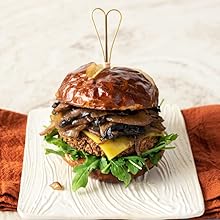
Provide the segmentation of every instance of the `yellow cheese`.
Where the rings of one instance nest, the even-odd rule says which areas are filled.
[[[96,135],[87,131],[83,130],[83,133],[88,137],[91,139],[97,144],[101,143],[101,142],[100,138]]]
[[[113,140],[108,140],[103,143],[102,144],[100,138],[96,135],[87,131],[83,131],[83,133],[91,139],[97,144],[98,144],[105,154],[109,160],[113,159],[115,157],[130,147],[131,147],[131,141],[129,138],[125,137],[120,137]]]

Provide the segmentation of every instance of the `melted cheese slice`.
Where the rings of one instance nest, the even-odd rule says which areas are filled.
[[[113,140],[108,140],[103,143],[102,144],[100,138],[96,135],[87,131],[83,131],[84,134],[91,139],[97,144],[98,144],[105,154],[110,161],[112,159],[121,153],[122,152],[131,147],[132,143],[130,139],[126,137],[120,137]]]

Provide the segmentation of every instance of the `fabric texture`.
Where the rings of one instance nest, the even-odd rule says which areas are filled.
[[[17,206],[20,185],[20,181],[22,166],[24,145],[25,139],[26,120],[27,116],[22,114],[12,112],[5,110],[0,110],[0,211],[12,210],[16,210]]]
[[[197,107],[193,108],[182,111],[184,117],[189,138],[192,149],[193,154],[200,183],[202,189],[205,202],[205,213],[203,217],[210,218],[220,218],[220,105],[209,105],[211,106]]]
[[[196,108],[187,109],[182,111],[185,121],[190,141],[201,186],[205,202],[205,208],[206,210],[202,218],[220,218],[220,105],[211,105],[213,106],[194,107]],[[0,110],[0,190],[0,211],[8,210],[9,211],[15,211],[17,206],[20,184],[25,136],[26,121],[27,117],[21,114],[12,112],[5,110]]]

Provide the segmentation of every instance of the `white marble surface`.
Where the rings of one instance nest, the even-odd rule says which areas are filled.
[[[20,0],[0,0],[0,108],[5,108],[25,113],[34,108],[43,105],[48,105],[49,101],[53,100],[55,91],[66,74],[81,65],[90,61],[102,62],[103,60],[100,48],[90,18],[90,13],[94,7],[103,7],[104,9],[117,8],[123,12],[123,22],[114,48],[112,61],[113,65],[124,65],[141,69],[150,73],[157,83],[160,90],[160,96],[170,103],[176,103],[182,108],[213,103],[220,103],[220,97],[219,93],[220,81],[220,0],[200,0],[196,1],[186,0],[127,0],[109,1],[87,0],[82,1],[62,0]],[[17,215],[0,213],[0,219],[18,219]]]

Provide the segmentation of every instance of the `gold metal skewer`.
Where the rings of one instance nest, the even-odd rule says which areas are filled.
[[[117,9],[113,9],[109,10],[106,14],[105,11],[103,9],[99,8],[95,8],[92,12],[92,19],[95,29],[97,35],[102,51],[106,67],[110,67],[110,66],[112,51],[115,41],[117,34],[118,34],[122,19],[122,15],[120,11]],[[108,57],[108,15],[112,12],[117,12],[119,15],[119,22],[113,38],[113,40],[110,48],[109,55]],[[102,44],[100,35],[98,31],[94,17],[94,13],[97,11],[101,11],[104,15],[105,23],[105,37],[104,35],[105,43],[105,52]]]

